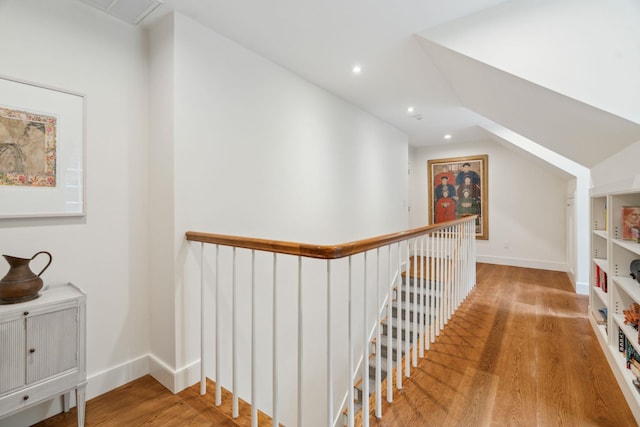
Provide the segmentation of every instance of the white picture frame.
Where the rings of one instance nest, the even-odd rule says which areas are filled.
[[[86,96],[79,93],[0,75],[0,112],[4,120],[0,129],[0,149],[5,148],[0,154],[0,165],[4,165],[0,171],[0,219],[67,216],[86,216]],[[12,164],[12,160],[3,159],[2,155],[9,156],[9,147],[15,152],[22,142],[19,138],[26,138],[21,133],[27,134],[28,124],[34,117],[36,121],[44,121],[47,117],[48,129],[55,126],[51,138],[49,133],[41,136],[41,140],[55,138],[54,142],[42,143],[52,154],[46,154],[47,159],[53,155],[53,160],[44,169],[43,175],[46,179],[34,178],[27,174],[16,179],[17,169]],[[49,184],[40,184],[46,180]]]

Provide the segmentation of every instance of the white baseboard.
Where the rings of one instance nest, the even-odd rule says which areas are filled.
[[[170,391],[176,393],[200,381],[200,362],[196,361],[177,371],[171,369],[161,361],[152,355],[148,354],[109,369],[90,375],[87,380],[86,396],[87,400],[91,399],[130,382],[145,375],[150,374]],[[29,426],[62,412],[62,398],[58,397],[42,403],[8,417],[0,419],[0,427]],[[71,407],[75,406],[75,395],[71,392]]]
[[[183,390],[200,381],[200,361],[196,361],[177,371],[175,371],[159,359],[149,354],[149,373],[159,382],[174,394]]]
[[[149,355],[145,355],[138,358],[101,372],[91,375],[87,379],[86,398],[88,400],[107,392],[132,381],[149,373]],[[62,412],[62,398],[58,397],[36,405],[30,408],[0,420],[0,427],[28,426],[36,423]],[[75,395],[71,392],[71,407],[75,406]]]
[[[512,258],[477,255],[477,262],[501,265],[540,269],[555,271],[567,272],[567,267],[566,263],[559,263],[546,261]]]
[[[88,378],[87,391],[87,400],[98,396],[130,382],[149,373],[149,355],[145,355],[138,358],[101,372],[92,375]]]
[[[576,293],[582,295],[588,295],[589,293],[589,284],[587,283],[576,283]]]

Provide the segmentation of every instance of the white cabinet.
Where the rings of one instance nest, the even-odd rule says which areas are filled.
[[[631,260],[640,259],[640,243],[622,239],[622,208],[626,206],[640,206],[640,190],[591,195],[592,234],[591,239],[591,267],[589,317],[615,376],[636,419],[640,425],[640,391],[633,383],[639,372],[628,368],[627,358],[629,354],[622,350],[626,347],[640,354],[639,331],[629,324],[625,324],[625,317],[623,311],[629,309],[633,303],[640,304],[640,283],[631,277],[630,272]],[[602,311],[607,311],[607,319],[603,321]]]
[[[85,319],[86,296],[81,290],[70,284],[58,287],[52,287],[42,292],[40,297],[34,300],[18,304],[0,305],[0,418],[11,414],[43,401],[62,395],[64,400],[64,410],[69,411],[70,392],[75,390],[78,413],[78,426],[84,426],[86,374],[85,353],[86,324]]]

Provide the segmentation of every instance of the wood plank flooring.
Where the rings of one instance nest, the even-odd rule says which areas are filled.
[[[405,383],[403,390],[395,396],[392,404],[384,403],[383,414],[387,414],[380,421],[370,416],[370,425],[383,427],[410,426],[637,426],[587,319],[588,298],[574,293],[566,273],[484,264],[478,264],[476,288],[460,307],[439,339]]]
[[[438,340],[425,355],[418,367],[411,370],[411,378],[403,380],[404,390],[395,393],[393,404],[383,403],[383,419],[370,418],[371,425],[383,427],[464,426],[637,426],[610,370],[587,318],[587,296],[576,296],[565,273],[478,263],[476,288],[465,301]],[[250,426],[248,407],[241,407],[241,418],[230,418],[230,403],[219,412],[213,404],[213,386],[209,383],[207,396],[200,396],[198,384],[174,396],[151,377],[147,376],[87,402],[87,426]],[[64,427],[76,425],[75,410],[38,423],[38,427]],[[260,425],[271,425],[268,417],[260,417]]]

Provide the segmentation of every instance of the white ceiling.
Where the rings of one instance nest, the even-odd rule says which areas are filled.
[[[142,21],[145,17],[161,4],[161,1],[157,0],[79,0],[96,8],[132,24],[137,24]]]
[[[221,1],[183,0],[165,0],[142,24],[149,24],[170,11],[175,10],[215,30],[225,36],[277,63],[306,79],[395,126],[409,135],[410,144],[415,146],[444,143],[443,137],[447,132],[453,135],[452,141],[464,141],[487,138],[476,125],[482,118],[463,107],[455,94],[420,45],[416,34],[432,27],[500,3],[505,0],[459,0],[453,1],[413,0],[394,1],[384,0],[272,0],[268,1],[248,0]],[[360,64],[363,70],[360,76],[352,75],[353,64]],[[408,105],[415,107],[412,114],[407,112]]]
[[[600,34],[592,34],[593,20],[598,20],[614,34],[619,23],[615,15],[602,19],[602,0],[348,0],[207,0],[166,0],[140,23],[149,25],[174,10],[195,20],[404,131],[413,147],[446,143],[442,136],[448,133],[453,135],[450,143],[488,139],[481,126],[497,123],[586,166],[592,166],[621,148],[640,139],[638,120],[624,120],[601,105],[589,104],[588,91],[598,88],[605,93],[620,92],[617,87],[601,87],[605,75],[593,74],[590,85],[563,91],[562,87],[582,80],[574,71],[577,56],[591,62],[608,63],[604,58],[623,58],[628,77],[640,75],[634,68],[640,61],[640,47],[634,38],[624,53],[604,40],[596,46],[600,56],[593,56],[593,43],[585,46],[584,39],[588,36],[597,41]],[[638,35],[635,0],[610,0],[605,10],[621,9],[617,17],[628,15],[626,28]],[[453,43],[425,42],[431,33],[437,35],[443,29]],[[638,83],[621,82],[619,77],[612,83],[635,89]],[[620,134],[625,138],[615,143],[600,140]],[[553,53],[544,57],[535,50],[538,38],[543,43],[539,50]],[[350,71],[356,63],[362,66],[362,73],[356,76]],[[500,91],[516,87],[520,93],[507,96]],[[557,101],[553,111],[545,111],[548,99]],[[548,24],[561,11],[564,17],[552,23],[564,33]],[[474,73],[479,68],[493,68],[498,72]],[[509,69],[509,59],[517,56],[517,67]],[[579,21],[576,25],[566,25],[569,18]],[[561,124],[565,115],[571,119],[568,124]],[[440,55],[443,48],[454,55]],[[407,113],[407,106],[414,106],[414,113]],[[527,52],[514,55],[523,46]],[[468,67],[457,73],[456,66]],[[607,124],[594,134],[600,123]],[[625,41],[630,33],[621,33]],[[622,68],[615,63],[611,70]],[[555,80],[561,83],[550,88]],[[535,73],[525,74],[535,67]]]

